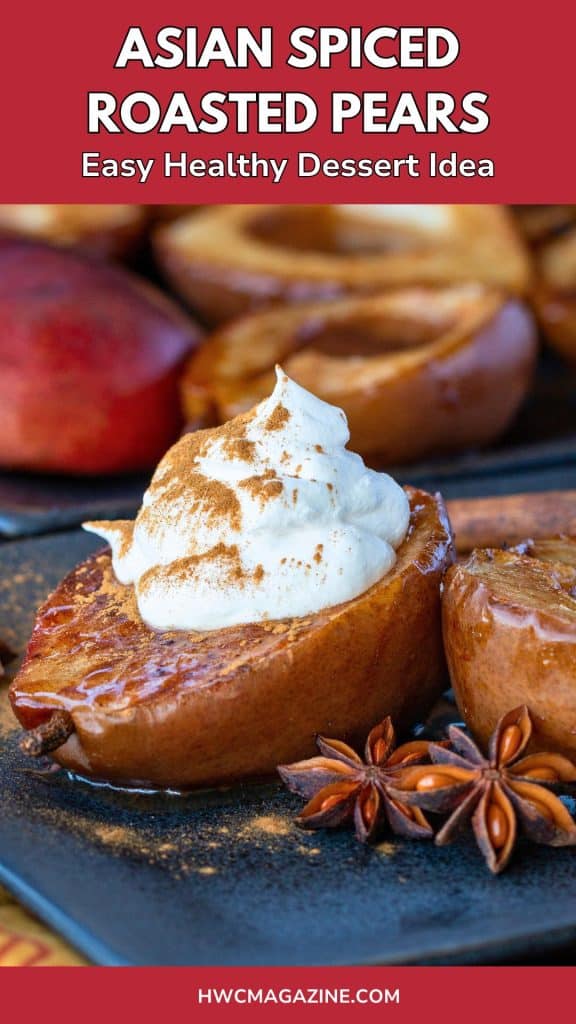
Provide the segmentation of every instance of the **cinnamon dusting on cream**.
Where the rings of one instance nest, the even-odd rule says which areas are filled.
[[[239,486],[249,491],[253,498],[258,498],[262,503],[283,494],[284,487],[281,481],[277,479],[274,470],[268,470],[263,474],[250,477],[240,481]]]
[[[301,388],[277,368],[277,384],[271,397],[225,425],[184,435],[163,458],[154,475],[135,522],[85,524],[87,528],[108,540],[112,548],[114,570],[119,583],[133,586],[138,609],[145,623],[159,630],[208,631],[242,624],[300,618],[357,597],[394,565],[396,548],[406,533],[410,510],[405,493],[391,478],[367,468],[359,457],[346,449],[349,434],[343,413]]]
[[[120,557],[124,557],[128,552],[132,542],[134,527],[134,523],[129,520],[118,520],[113,522],[105,521],[93,521],[90,525],[96,528],[104,528],[116,538],[117,548]]]
[[[290,418],[290,412],[283,404],[279,403],[273,410],[271,414],[266,421],[264,425],[265,430],[270,431],[274,431],[282,429],[286,424]]]

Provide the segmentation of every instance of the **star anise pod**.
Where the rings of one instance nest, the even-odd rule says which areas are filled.
[[[555,846],[576,845],[576,824],[566,807],[553,792],[572,792],[576,781],[576,767],[569,759],[554,753],[537,753],[522,757],[532,735],[532,724],[527,707],[521,706],[506,714],[499,722],[490,740],[488,756],[484,757],[474,742],[456,726],[449,727],[450,748],[431,743],[429,749],[432,766],[413,766],[403,773],[393,797],[425,810],[451,815],[435,837],[438,845],[449,844],[471,819],[477,843],[492,871],[497,874],[506,867],[513,850],[519,827],[534,842]]]
[[[363,842],[373,839],[385,821],[396,834],[411,838],[432,838],[433,832],[429,823],[419,807],[406,805],[401,795],[389,796],[389,787],[398,787],[407,768],[428,761],[429,742],[416,740],[395,748],[395,734],[391,719],[387,717],[370,732],[365,745],[364,760],[348,745],[341,741],[318,736],[316,742],[322,756],[279,767],[278,772],[289,790],[309,800],[295,821],[304,829],[334,828],[353,820],[358,839]]]

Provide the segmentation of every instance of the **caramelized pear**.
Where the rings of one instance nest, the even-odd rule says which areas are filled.
[[[259,623],[200,633],[152,630],[140,619],[132,588],[116,582],[108,549],[94,555],[71,572],[40,609],[23,665],[11,688],[12,706],[22,725],[29,730],[48,722],[56,711],[70,715],[74,732],[53,754],[57,762],[82,774],[117,783],[183,788],[271,774],[278,766],[313,754],[316,733],[341,736],[351,743],[359,743],[373,723],[389,713],[402,728],[420,719],[446,683],[441,637],[440,583],[453,555],[451,532],[441,499],[411,489],[411,525],[391,572],[358,598],[302,619]]]
[[[486,549],[474,551],[467,560],[451,568],[446,577],[443,601],[443,623],[445,647],[450,674],[459,707],[474,734],[485,744],[497,721],[510,708],[524,704],[529,708],[534,727],[531,749],[556,751],[572,758],[576,755],[576,541],[565,537],[522,544],[510,551]]]

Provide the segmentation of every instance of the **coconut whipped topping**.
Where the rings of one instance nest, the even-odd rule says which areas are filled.
[[[211,630],[245,623],[304,616],[347,601],[363,593],[392,569],[409,524],[409,503],[403,490],[390,476],[368,469],[360,456],[345,449],[350,435],[344,413],[299,386],[277,368],[277,381],[272,395],[249,412],[217,428],[184,435],[167,453],[158,466],[135,521],[84,523],[86,529],[104,538],[111,545],[115,575],[120,583],[134,586],[139,611],[145,622],[156,629]]]

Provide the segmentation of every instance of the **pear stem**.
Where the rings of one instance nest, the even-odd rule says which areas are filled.
[[[63,745],[74,731],[74,725],[71,715],[63,710],[55,710],[47,721],[26,733],[20,743],[20,749],[28,756],[37,757],[47,754]]]

